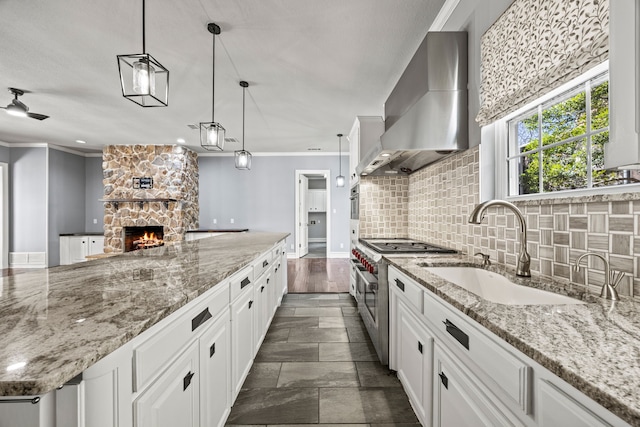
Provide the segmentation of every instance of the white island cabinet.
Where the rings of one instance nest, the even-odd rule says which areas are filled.
[[[400,380],[422,425],[443,427],[454,426],[508,426],[515,425],[549,427],[554,426],[627,426],[625,422],[543,367],[474,321],[395,267],[390,265],[388,276],[390,295],[390,368],[396,370]]]
[[[0,427],[149,427],[153,426],[224,427],[234,401],[251,367],[256,354],[286,289],[286,256],[284,239],[258,256],[250,263],[219,283],[213,285],[201,295],[161,320],[85,370],[81,379],[39,396],[40,401],[34,404],[22,397],[6,398],[26,402],[0,404]]]

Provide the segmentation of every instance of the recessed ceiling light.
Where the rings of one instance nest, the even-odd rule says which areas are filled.
[[[82,144],[86,144],[86,141],[82,140],[78,140],[80,139],[74,141],[77,143]]]
[[[183,138],[179,138],[175,141],[177,141],[177,143],[181,143],[182,144],[186,142],[187,141]]]

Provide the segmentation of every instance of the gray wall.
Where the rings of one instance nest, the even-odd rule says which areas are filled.
[[[9,147],[0,146],[0,162],[6,163],[10,163],[11,162],[11,158],[10,149]]]
[[[85,160],[85,177],[86,181],[85,194],[85,200],[86,206],[84,231],[89,232],[95,232],[102,233],[104,230],[104,205],[99,200],[104,198],[102,161],[102,157],[87,157]],[[92,223],[94,219],[98,220],[96,224]]]
[[[308,219],[309,220],[308,237],[310,239],[317,239],[319,238],[326,239],[327,235],[327,230],[326,213],[322,212],[310,212]],[[315,224],[311,223],[315,220]]]
[[[326,179],[309,179],[308,184],[308,188],[311,189],[326,189]]]
[[[47,148],[10,148],[10,184],[9,252],[43,252],[47,250],[46,244],[47,230],[46,204],[47,190]]]
[[[276,231],[292,233],[287,239],[287,251],[293,252],[292,246],[295,241],[295,170],[331,170],[331,179],[338,175],[338,156],[254,156],[251,171],[241,171],[234,169],[234,157],[200,157],[199,159],[200,228],[248,228],[252,231]],[[347,252],[349,245],[349,187],[338,188],[332,185],[331,192],[331,214],[332,226],[330,231],[332,247],[328,249],[332,252]],[[348,170],[348,156],[342,156],[342,171]],[[213,224],[213,218],[217,218],[217,224]],[[231,218],[235,220],[234,224],[229,223]]]
[[[83,231],[85,226],[85,157],[53,149],[49,149],[49,215],[48,266],[59,265],[60,261],[59,244],[59,234],[74,233]]]

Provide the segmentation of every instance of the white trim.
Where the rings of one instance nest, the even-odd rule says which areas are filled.
[[[10,252],[9,255],[9,264],[10,268],[47,268],[46,260],[47,256],[46,252]]]
[[[251,153],[253,157],[287,157],[304,156],[302,157],[311,156],[339,156],[339,152],[325,152],[321,151],[319,152],[253,152]],[[198,157],[230,157],[234,156],[234,152],[218,152],[214,153],[197,153]]]
[[[49,210],[50,184],[50,147],[47,146],[46,150],[45,179],[45,191],[46,189],[45,198],[45,259],[44,261],[46,266],[49,266],[49,222],[50,214]]]
[[[567,190],[526,195],[506,196],[504,199],[512,202],[533,200],[556,199],[580,198],[597,195],[633,193],[640,192],[640,184],[628,184],[605,187],[598,187],[587,189],[581,189]],[[585,200],[579,200],[580,204]]]
[[[2,204],[0,208],[0,268],[4,269],[8,268],[9,246],[9,202],[9,163],[0,162],[0,199]]]
[[[11,147],[11,144],[7,142],[1,141],[0,142],[0,146],[7,147]]]
[[[300,257],[298,257],[296,252],[287,252],[287,259],[297,259]]]
[[[332,181],[330,169],[316,170],[301,170],[295,169],[295,225],[294,229],[295,231],[294,244],[295,254],[295,258],[300,258],[300,246],[299,229],[298,225],[300,221],[299,209],[300,199],[299,201],[300,181],[300,177],[303,175],[326,175],[326,230],[327,236],[326,240],[327,246],[327,255],[331,244],[331,193]]]
[[[52,144],[48,144],[48,147],[55,150],[64,152],[76,155],[83,157],[89,157],[86,155],[90,153],[84,153],[67,147],[58,146]],[[100,153],[99,152],[100,156],[102,156],[102,153]],[[93,152],[89,154],[94,154]]]
[[[324,243],[326,242],[326,238],[318,237],[320,238],[309,238],[308,241],[310,243]]]
[[[443,31],[444,26],[451,16],[461,0],[446,0],[442,7],[440,9],[437,15],[431,25],[428,31],[430,32],[435,31]]]
[[[34,143],[13,143],[4,141],[0,141],[0,146],[11,148],[49,148],[65,152],[83,157],[102,157],[102,152],[85,152],[77,151],[71,148],[44,142]]]

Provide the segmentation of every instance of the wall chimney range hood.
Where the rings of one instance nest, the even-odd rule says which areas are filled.
[[[385,131],[376,145],[363,155],[356,169],[358,175],[406,175],[451,154],[468,148],[467,39],[467,32],[429,32],[419,47],[385,103]]]

